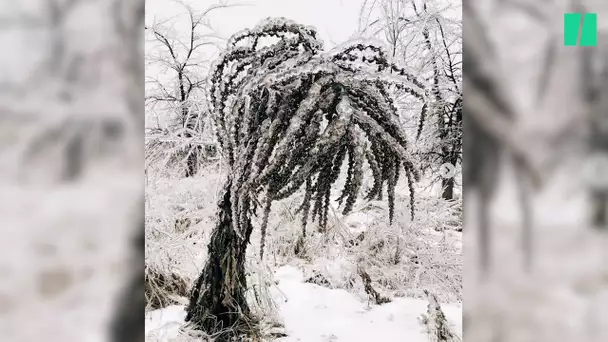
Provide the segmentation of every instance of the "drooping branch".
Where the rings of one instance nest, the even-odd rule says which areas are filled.
[[[231,170],[219,206],[219,217],[209,245],[209,259],[193,290],[187,319],[209,333],[218,332],[218,326],[231,327],[239,334],[239,323],[250,323],[250,311],[245,297],[246,281],[244,262],[253,227],[251,216],[261,210],[261,257],[263,257],[267,227],[273,203],[290,196],[300,189],[304,190],[303,202],[297,212],[302,216],[303,236],[308,222],[317,220],[322,231],[328,224],[332,190],[346,164],[346,180],[338,201],[344,215],[349,213],[364,190],[363,181],[366,161],[370,166],[374,184],[366,195],[380,199],[385,184],[389,205],[389,217],[392,224],[395,208],[395,189],[403,168],[408,179],[412,219],[414,212],[413,182],[419,179],[411,159],[407,137],[400,128],[396,106],[388,89],[389,85],[399,87],[421,101],[427,101],[427,91],[419,80],[387,59],[384,50],[365,42],[350,44],[335,51],[325,52],[315,30],[282,18],[264,20],[254,28],[237,33],[228,42],[227,47],[214,64],[209,73],[208,99],[219,142]],[[209,317],[216,316],[217,322]]]
[[[226,50],[216,62],[210,72],[209,101],[217,128],[218,139],[234,174],[231,192],[234,199],[232,212],[237,230],[241,231],[240,224],[246,221],[249,214],[244,211],[251,201],[265,203],[265,216],[272,202],[290,196],[305,185],[305,200],[300,211],[305,225],[308,221],[308,210],[313,209],[313,219],[319,217],[322,226],[326,225],[331,186],[337,180],[343,163],[348,160],[347,180],[339,200],[344,203],[343,213],[348,215],[362,189],[363,163],[371,165],[374,187],[368,194],[381,197],[382,184],[388,184],[390,216],[391,222],[393,217],[394,189],[400,174],[397,169],[404,168],[408,177],[416,174],[408,149],[408,141],[398,122],[397,110],[386,86],[397,85],[422,101],[426,101],[428,91],[417,78],[390,62],[385,52],[372,44],[359,42],[328,53],[322,51],[323,45],[314,30],[284,19],[268,19],[253,29],[239,32],[229,40]],[[262,37],[279,39],[274,44],[262,45]],[[263,193],[265,200],[253,200]]]

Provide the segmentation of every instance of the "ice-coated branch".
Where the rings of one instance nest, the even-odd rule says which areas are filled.
[[[253,29],[242,31],[231,37],[224,52],[211,69],[208,95],[221,146],[232,169],[230,194],[233,199],[231,213],[236,231],[241,235],[248,226],[249,217],[262,202],[262,238],[264,242],[268,216],[273,202],[290,196],[303,187],[305,195],[299,210],[305,227],[311,210],[313,222],[317,216],[322,227],[327,224],[332,185],[338,180],[343,163],[348,162],[347,179],[338,202],[344,205],[342,212],[348,215],[362,191],[365,160],[370,166],[373,186],[366,195],[370,198],[382,197],[383,184],[387,185],[390,220],[394,215],[395,187],[404,168],[411,191],[417,174],[408,151],[408,140],[398,121],[398,114],[389,86],[395,85],[424,102],[429,97],[423,84],[404,69],[390,62],[382,48],[369,43],[359,42],[345,45],[331,52],[325,52],[315,30],[282,18],[265,20]],[[265,43],[269,37],[274,39],[272,43]]]

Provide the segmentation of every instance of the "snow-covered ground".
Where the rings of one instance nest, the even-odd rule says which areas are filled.
[[[278,314],[282,318],[284,326],[283,332],[289,336],[276,340],[282,342],[317,342],[340,341],[344,342],[395,341],[422,342],[428,341],[428,336],[419,320],[421,314],[426,313],[427,301],[420,299],[398,298],[387,304],[370,306],[352,294],[342,289],[330,289],[314,284],[304,282],[303,272],[296,267],[290,265],[279,268],[274,275],[279,284],[271,292],[279,308]],[[179,328],[184,325],[185,312],[183,306],[175,305],[162,309],[148,312],[146,316],[146,335],[148,341],[168,342],[179,338]],[[461,336],[462,324],[461,307],[453,304],[443,304],[442,308],[456,333]]]
[[[301,200],[298,195],[276,204],[271,214],[264,261],[260,262],[259,255],[260,232],[254,230],[246,268],[253,274],[248,281],[250,287],[278,282],[278,286],[262,287],[262,296],[270,298],[274,305],[266,303],[259,304],[252,298],[251,303],[257,315],[285,325],[280,331],[288,335],[282,342],[315,341],[426,341],[429,337],[417,318],[427,310],[428,301],[422,290],[428,290],[436,296],[442,305],[448,318],[455,326],[454,331],[461,336],[462,270],[461,241],[462,233],[455,231],[453,225],[461,225],[456,204],[450,204],[437,198],[426,184],[420,184],[417,199],[417,219],[412,222],[409,217],[407,184],[399,184],[397,188],[396,221],[392,226],[387,223],[387,208],[378,202],[360,203],[351,215],[343,216],[335,211],[331,214],[327,233],[318,233],[312,224],[304,245],[305,255],[295,256],[294,247],[301,232],[300,219],[294,212]],[[205,176],[192,179],[175,179],[150,175],[147,185],[146,211],[147,215],[146,264],[164,272],[175,272],[186,277],[189,282],[196,278],[206,260],[206,245],[214,223],[216,203],[215,195],[224,179],[219,168],[211,166],[204,170]],[[189,341],[187,330],[180,332],[185,314],[182,306],[171,306],[162,310],[148,311],[146,322],[147,341]],[[357,273],[357,266],[362,266],[371,277],[374,288],[383,296],[391,298],[392,302],[380,306],[369,304],[362,282]],[[193,224],[179,231],[174,222],[184,218],[190,218]],[[364,238],[355,246],[348,244],[362,234]],[[400,255],[400,261],[395,263],[395,252]]]

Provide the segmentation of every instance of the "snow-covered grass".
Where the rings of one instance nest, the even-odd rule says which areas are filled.
[[[331,289],[304,282],[305,278],[301,270],[294,266],[288,265],[277,269],[275,275],[278,285],[271,291],[278,305],[284,327],[283,332],[289,336],[276,339],[281,342],[316,342],[339,341],[349,342],[388,341],[396,341],[425,342],[429,340],[419,320],[419,316],[426,311],[427,301],[418,299],[402,298],[381,306],[369,306],[347,291],[339,289]],[[146,316],[146,332],[149,341],[167,342],[188,341],[186,335],[180,335],[180,328],[184,326],[185,311],[183,306],[176,305],[162,309],[148,312]],[[461,307],[457,305],[443,305],[442,309],[456,332],[461,335],[462,324],[461,315]]]
[[[458,305],[462,299],[461,233],[455,229],[462,226],[460,201],[450,203],[442,200],[421,185],[417,190],[415,221],[409,219],[409,195],[405,180],[397,186],[396,214],[393,224],[389,226],[387,205],[380,201],[358,202],[351,214],[344,217],[336,206],[330,211],[327,232],[319,232],[315,224],[308,224],[306,238],[301,244],[302,226],[295,211],[301,202],[301,193],[274,204],[268,227],[264,260],[260,262],[260,232],[254,229],[248,254],[250,298],[254,311],[269,324],[283,321],[288,335],[283,341],[332,341],[332,335],[344,341],[364,341],[381,337],[382,341],[415,340],[424,337],[423,328],[416,317],[425,312],[427,303],[424,290],[433,292],[442,303],[456,303],[448,306],[446,313],[458,326],[460,313]],[[146,198],[146,264],[168,273],[175,273],[191,280],[196,278],[206,260],[207,244],[214,223],[218,192],[221,188],[225,170],[218,163],[204,168],[196,178],[165,178],[148,171]],[[171,307],[161,311],[149,312],[146,331],[149,341],[166,340],[163,336],[178,333],[174,325],[172,329],[152,329],[149,320],[162,313],[163,321],[183,320],[183,310]],[[380,306],[372,305],[357,270],[360,266],[370,275],[374,289],[393,301]],[[188,337],[181,332],[179,342]],[[289,300],[285,302],[280,293],[285,294]],[[301,251],[295,254],[298,243]],[[278,287],[273,285],[275,280],[279,281]]]

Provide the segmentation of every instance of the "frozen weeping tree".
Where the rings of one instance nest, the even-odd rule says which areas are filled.
[[[263,257],[265,233],[272,204],[293,194],[299,189],[304,189],[305,195],[299,211],[305,229],[309,217],[323,228],[327,225],[332,186],[338,179],[343,164],[347,163],[347,178],[338,200],[344,214],[348,213],[361,193],[368,199],[381,199],[386,184],[390,222],[394,215],[395,186],[402,173],[407,177],[410,191],[410,215],[414,215],[413,182],[419,178],[408,152],[408,142],[399,125],[397,111],[387,87],[393,85],[406,91],[423,102],[427,95],[424,86],[405,70],[390,63],[384,51],[375,45],[363,43],[353,43],[331,52],[325,52],[315,30],[284,19],[267,19],[253,29],[237,33],[229,39],[226,51],[218,58],[210,73],[209,99],[220,145],[231,169],[219,200],[218,216],[208,248],[209,259],[192,289],[186,320],[207,333],[215,333],[230,327],[234,334],[240,334],[255,320],[245,299],[246,283],[245,262],[246,250],[253,228],[251,217],[261,210],[261,253]],[[368,166],[374,181],[371,189],[363,190],[364,163]]]

